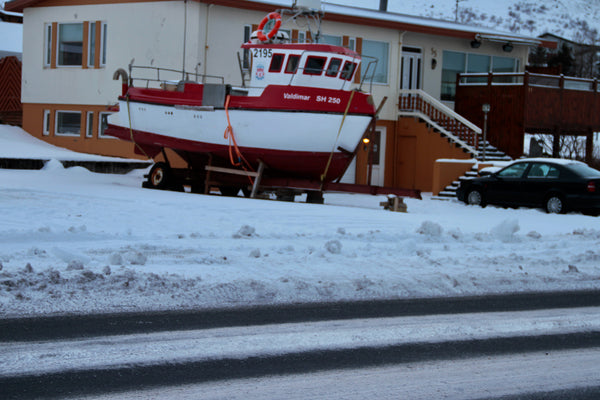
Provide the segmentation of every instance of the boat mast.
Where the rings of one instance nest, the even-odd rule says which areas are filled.
[[[284,20],[283,25],[289,22],[293,22],[299,27],[308,30],[314,42],[318,42],[321,32],[321,21],[324,14],[321,7],[321,0],[294,0],[293,4],[291,9],[285,9],[277,10]]]

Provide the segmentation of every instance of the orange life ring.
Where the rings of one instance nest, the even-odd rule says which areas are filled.
[[[282,23],[280,14],[276,12],[272,12],[265,16],[260,23],[257,30],[257,37],[261,42],[265,42],[269,40],[275,36],[279,29]],[[267,35],[264,34],[263,29],[267,23],[270,19],[275,19],[275,25]]]

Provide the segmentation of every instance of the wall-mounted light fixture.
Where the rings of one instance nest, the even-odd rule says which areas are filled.
[[[507,52],[511,52],[513,50],[513,46],[511,42],[508,42],[502,46],[503,51]]]
[[[368,137],[364,137],[362,140],[363,144],[363,150],[365,150],[365,152],[368,148],[369,142],[370,144],[370,139]]]
[[[431,69],[434,70],[436,68],[437,64],[437,59],[433,58],[432,57],[431,64]]]
[[[481,41],[476,39],[475,39],[473,40],[472,40],[470,44],[472,46],[470,47],[475,49],[480,47],[481,45]]]

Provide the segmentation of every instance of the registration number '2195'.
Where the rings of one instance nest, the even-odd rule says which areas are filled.
[[[264,48],[260,49],[255,48],[254,50],[253,48],[253,57],[257,57],[268,58],[272,57],[272,49],[268,49]]]

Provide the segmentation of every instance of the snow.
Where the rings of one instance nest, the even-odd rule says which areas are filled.
[[[92,154],[80,153],[52,145],[36,138],[16,126],[0,125],[0,158],[25,159],[36,159],[62,161],[122,161],[133,162],[140,161],[113,157],[100,156]]]
[[[506,32],[531,36],[538,36],[548,32],[578,42],[590,44],[596,43],[598,38],[598,27],[597,22],[600,15],[600,9],[597,1],[577,0],[564,1],[560,0],[550,0],[542,2],[531,2],[520,0],[499,1],[493,0],[462,0],[458,1],[432,0],[428,0],[421,2],[388,2],[388,12],[451,21],[455,21],[457,16],[456,8],[458,4],[458,21],[464,25],[479,26]],[[379,0],[328,0],[327,3],[375,10],[379,10]],[[323,7],[327,10],[325,2]]]
[[[386,196],[326,193],[324,205],[154,191],[140,188],[145,170],[136,170],[128,175],[97,174],[80,167],[64,169],[57,160],[80,155],[46,145],[12,127],[0,126],[1,156],[30,154],[50,160],[42,170],[0,170],[0,317],[56,314],[231,307],[284,303],[399,298],[439,297],[535,291],[598,289],[600,280],[600,230],[597,218],[579,214],[549,215],[537,209],[478,208],[453,201],[439,201],[426,194],[423,200],[407,199],[408,213],[385,212],[379,204]]]
[[[12,23],[0,21],[0,51],[4,51],[18,53],[22,53],[23,49],[22,37],[23,29],[23,25],[18,23]]]

